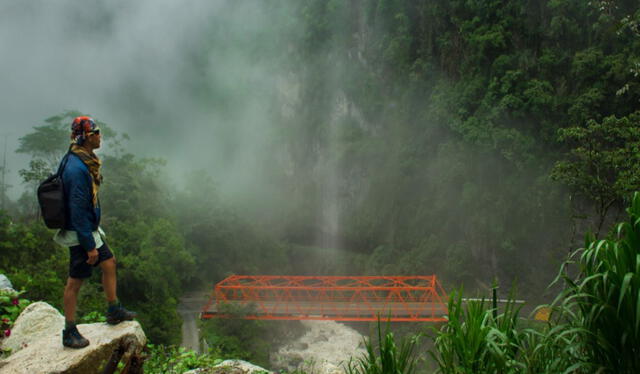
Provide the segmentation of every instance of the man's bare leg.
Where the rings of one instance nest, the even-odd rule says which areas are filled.
[[[108,303],[114,303],[117,299],[116,289],[117,285],[116,271],[116,267],[115,256],[109,259],[101,262],[100,265],[102,272],[102,283],[106,298]]]
[[[128,321],[132,320],[136,317],[136,313],[128,310],[121,305],[117,300],[116,285],[117,284],[116,277],[116,261],[114,257],[100,263],[102,271],[102,282],[106,298],[109,304],[109,309],[108,307],[106,322],[110,324],[117,324],[123,321]]]
[[[78,296],[80,288],[83,283],[83,279],[74,278],[68,277],[66,285],[64,291],[63,302],[65,318],[67,322],[75,322],[75,318],[77,303]]]
[[[65,287],[63,299],[65,319],[65,328],[62,333],[62,342],[63,346],[73,348],[83,348],[90,344],[88,340],[83,337],[76,328],[75,319],[78,295],[84,279],[73,278],[69,277]]]

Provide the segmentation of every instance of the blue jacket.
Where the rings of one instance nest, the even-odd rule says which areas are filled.
[[[65,211],[66,224],[65,225],[65,230],[69,230],[76,231],[80,244],[85,250],[89,251],[95,248],[96,244],[92,234],[93,231],[97,230],[100,222],[101,212],[99,205],[95,208],[93,205],[91,176],[88,168],[76,154],[69,154],[67,163],[62,174],[62,178],[64,187]]]

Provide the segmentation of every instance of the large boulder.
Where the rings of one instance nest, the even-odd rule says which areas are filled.
[[[270,374],[274,373],[261,367],[242,360],[226,360],[212,367],[206,368],[200,368],[188,371],[182,374]]]
[[[11,335],[2,342],[2,349],[9,350],[14,353],[47,336],[53,335],[60,332],[64,327],[64,317],[54,308],[50,305],[44,302],[35,302],[25,308],[15,322]]]
[[[141,352],[146,343],[146,337],[139,323],[135,321],[124,322],[114,326],[103,323],[84,324],[78,325],[78,329],[91,343],[88,347],[80,349],[63,348],[61,335],[64,318],[58,313],[59,318],[51,317],[49,309],[43,306],[31,307],[30,311],[25,310],[17,320],[14,334],[16,339],[14,344],[19,344],[18,349],[5,359],[0,361],[0,373],[24,374],[43,373],[87,374],[102,373],[106,365],[115,365],[121,360],[133,366],[138,366],[143,362],[140,358]],[[45,326],[34,319],[37,311],[50,320],[53,327]],[[40,329],[28,326],[20,327],[17,323],[26,324],[30,319],[32,323],[40,325]],[[25,312],[33,316],[23,318]],[[59,322],[62,317],[62,326]]]

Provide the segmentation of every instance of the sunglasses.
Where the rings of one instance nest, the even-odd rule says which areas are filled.
[[[100,129],[97,129],[87,132],[87,134],[91,134],[100,135]]]

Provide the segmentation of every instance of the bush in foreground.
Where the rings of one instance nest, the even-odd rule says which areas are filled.
[[[219,355],[212,351],[204,354],[199,354],[193,351],[180,347],[159,345],[147,344],[148,355],[144,365],[144,372],[152,374],[178,374],[190,370],[202,367],[211,367],[223,361]]]

